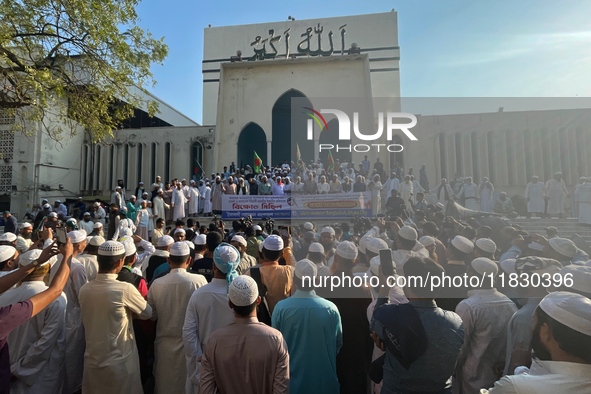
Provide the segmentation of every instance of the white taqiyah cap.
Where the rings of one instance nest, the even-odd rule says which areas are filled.
[[[545,250],[544,249],[544,245],[540,244],[536,242],[531,242],[527,247],[532,250],[541,251]]]
[[[279,251],[284,249],[284,244],[283,240],[280,236],[276,235],[269,235],[263,242],[262,244],[264,248],[270,251]]]
[[[314,243],[311,243],[308,249],[308,252],[317,253],[323,253],[324,255],[325,251],[323,245],[317,242],[312,242]]]
[[[81,230],[73,230],[75,231],[70,231],[67,235],[70,240],[71,244],[76,244],[86,240],[87,235],[85,231]]]
[[[8,245],[0,245],[0,262],[3,262],[11,258],[15,255],[16,251],[17,250],[13,247]]]
[[[7,232],[1,235],[0,236],[0,241],[9,242],[13,242],[17,240],[17,236],[13,233],[11,232]]]
[[[36,260],[38,260],[43,250],[39,249],[33,249],[24,253],[19,256],[19,263],[21,266],[25,266],[31,263]]]
[[[591,336],[591,299],[575,293],[559,291],[548,294],[540,303],[539,307],[554,320],[572,329],[588,336]]]
[[[256,231],[262,231],[262,229],[260,225],[256,225],[252,227],[254,228],[253,229]]]
[[[429,236],[423,236],[419,239],[419,243],[426,247],[427,246],[433,245],[435,244],[435,240],[433,237]]]
[[[98,251],[98,255],[105,256],[125,256],[125,248],[123,244],[119,242],[110,240],[104,243],[100,246]]]
[[[478,274],[483,275],[487,275],[491,274],[496,275],[498,272],[498,268],[497,264],[493,261],[487,258],[480,257],[475,259],[471,261],[471,266]]]
[[[248,306],[253,304],[257,300],[258,294],[258,287],[254,279],[249,276],[244,275],[240,275],[231,282],[228,287],[228,297],[232,304],[239,306]]]
[[[500,262],[500,265],[503,271],[510,274],[512,273],[516,273],[515,262],[516,264],[516,259],[512,258],[508,259],[507,259]]]
[[[204,234],[199,234],[194,237],[193,242],[196,245],[206,245],[206,235]]]
[[[31,228],[33,227],[31,223],[25,222],[23,222],[20,226],[21,229],[28,228],[30,227]]]
[[[104,227],[102,226],[104,225],[100,222],[96,222],[95,224],[94,222],[93,228],[96,229]]]
[[[92,236],[94,237],[90,237],[89,244],[93,246],[99,246],[105,243],[105,239],[101,236]]]
[[[572,279],[572,286],[563,286],[564,290],[571,291],[581,293],[589,297],[591,296],[591,267],[571,264],[566,266],[562,268],[560,272],[563,277],[563,284],[568,283],[565,279]],[[566,274],[571,274],[567,278]]]
[[[475,246],[487,253],[495,253],[496,251],[496,245],[494,241],[492,239],[488,238],[480,238],[475,241]]]
[[[308,231],[309,231],[313,230],[313,226],[314,227],[312,223],[310,222],[305,222],[303,225],[304,229]]]
[[[185,242],[188,245],[190,249],[195,249],[195,247],[194,243],[188,240],[185,240],[181,242]]]
[[[100,203],[98,202],[96,202],[92,204],[94,205],[92,206],[96,207],[100,207]]]
[[[131,256],[137,253],[137,249],[133,241],[126,241],[121,243],[124,245],[125,251],[125,255],[126,257]]]
[[[243,236],[239,235],[234,235],[231,240],[232,242],[236,242],[243,246],[247,247],[247,242]]]
[[[369,241],[372,238],[368,237],[363,237],[359,240],[359,244],[358,248],[360,252],[364,254],[366,253],[367,245]]]
[[[48,215],[48,217],[57,218],[58,216],[56,212],[50,212]]]
[[[380,270],[381,262],[379,254],[378,256],[373,257],[370,261],[370,270],[373,275],[377,276],[380,274]],[[393,267],[395,271],[397,267],[396,262],[393,261]]]
[[[85,216],[90,216],[90,212],[86,212],[82,215]]]
[[[184,256],[188,256],[190,253],[190,249],[188,245],[184,242],[176,242],[171,246],[170,251],[170,256],[179,256],[183,257]]]
[[[334,236],[335,235],[335,231],[333,227],[329,226],[325,226],[321,231],[321,235],[323,233],[328,233]]]
[[[296,263],[295,270],[295,274],[298,278],[302,279],[304,277],[314,278],[317,274],[317,267],[315,263],[308,259],[302,259]]]
[[[355,260],[358,256],[358,252],[357,248],[353,242],[347,241],[343,241],[338,244],[338,245],[336,249],[336,254],[345,259],[351,260]]]
[[[548,240],[549,244],[553,250],[562,255],[567,257],[572,258],[577,254],[577,248],[573,241],[568,239],[564,238],[555,237]]]
[[[416,241],[418,237],[417,231],[412,227],[410,226],[405,226],[401,227],[398,233],[398,235],[402,238],[406,240],[412,241]]]
[[[45,209],[48,209],[52,207],[50,205],[46,203],[46,204],[43,205],[44,210]]]
[[[378,254],[380,250],[385,249],[389,249],[388,245],[384,240],[380,238],[375,237],[370,239],[369,238],[366,249],[371,252],[375,254]]]
[[[186,234],[186,231],[182,228],[177,228],[174,232],[174,234],[180,233],[185,234]]]
[[[167,235],[165,235],[159,238],[158,237],[157,246],[160,247],[165,247],[171,245],[175,242],[173,238]]]
[[[460,251],[464,253],[470,253],[473,251],[474,245],[470,240],[462,236],[458,235],[457,235],[452,239],[451,244]]]

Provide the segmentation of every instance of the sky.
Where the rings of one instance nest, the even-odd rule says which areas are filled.
[[[297,19],[308,19],[397,11],[400,52],[401,97],[591,97],[591,87],[591,5],[590,1],[506,0],[355,0],[244,1],[238,0],[213,1],[175,0],[142,0],[137,9],[141,27],[149,30],[157,37],[164,37],[170,52],[163,65],[155,65],[152,69],[157,85],[148,91],[200,124],[202,117],[202,82],[203,30],[208,26],[227,26],[287,20],[289,15]]]

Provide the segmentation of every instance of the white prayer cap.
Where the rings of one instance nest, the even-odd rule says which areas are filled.
[[[370,260],[370,270],[373,275],[377,276],[380,274],[380,270],[381,264],[380,256],[379,255],[374,257]],[[393,267],[395,271],[397,267],[396,262],[393,261]]]
[[[475,259],[471,261],[471,266],[477,273],[485,276],[491,274],[496,275],[498,272],[498,268],[497,264],[493,261],[487,258],[481,257]]]
[[[137,253],[137,249],[133,241],[125,241],[121,243],[124,245],[125,251],[125,256],[127,257],[133,255]]]
[[[86,232],[82,230],[73,230],[75,231],[70,231],[67,235],[70,240],[72,244],[76,244],[85,241],[87,236]]]
[[[577,254],[577,248],[573,241],[565,238],[554,237],[556,238],[551,238],[548,242],[552,249],[558,253],[562,255],[567,257],[572,258]]]
[[[351,260],[355,260],[358,256],[358,252],[357,248],[353,242],[347,241],[343,241],[338,244],[338,245],[336,249],[336,254],[340,256],[345,259]]]
[[[581,295],[573,293],[560,291],[561,292],[554,292],[549,294],[540,302],[539,307],[551,318],[564,325],[587,336],[591,336],[591,299]]]
[[[195,184],[196,182],[194,180],[190,180],[190,182],[191,184]]]
[[[92,236],[94,237],[90,237],[89,244],[93,246],[101,246],[104,242],[105,244],[105,239],[101,236]]]
[[[190,249],[188,245],[184,242],[176,242],[171,246],[170,251],[170,256],[179,256],[184,257],[189,255],[190,253]]]
[[[328,226],[326,226],[321,230],[321,234],[326,233],[328,233],[334,236],[335,235],[335,231],[332,227]]]
[[[317,242],[312,242],[314,243],[311,243],[308,249],[308,252],[317,253],[323,253],[324,255],[325,251],[323,245]]]
[[[55,200],[55,203],[60,203],[61,205],[61,200],[57,199],[59,200]]]
[[[434,205],[437,207],[441,209],[445,208],[444,204],[440,203],[442,202],[438,202]]]
[[[244,275],[240,275],[233,280],[229,285],[228,290],[228,297],[232,304],[236,306],[248,306],[253,304],[257,300],[258,294],[258,287],[254,279],[249,276]]]
[[[495,253],[496,249],[496,245],[494,241],[492,239],[488,238],[481,238],[477,240],[476,239],[475,246],[477,247],[483,251],[487,253]]]
[[[165,235],[159,238],[158,237],[157,246],[160,247],[165,247],[171,245],[175,242],[173,238],[167,235]]]
[[[100,246],[98,251],[98,255],[103,256],[125,256],[125,248],[123,244],[119,242],[110,240],[104,243]]]
[[[385,241],[380,238],[375,237],[370,239],[369,240],[365,249],[375,254],[379,254],[379,251],[383,249],[389,249],[388,245]]]
[[[545,250],[544,249],[544,245],[540,244],[536,242],[531,242],[527,247],[532,250],[541,251]]]
[[[458,235],[452,239],[451,244],[460,251],[464,253],[470,253],[473,251],[474,245],[470,240],[462,236]]]
[[[419,243],[426,247],[427,246],[433,245],[435,244],[435,240],[433,237],[429,236],[423,236],[419,239]]]
[[[180,181],[182,182],[186,182],[186,179],[184,178]]]
[[[52,207],[50,205],[46,203],[46,204],[43,205],[44,210],[45,209],[48,209]]]
[[[121,186],[118,186],[114,189],[117,190],[122,190]]]
[[[30,227],[31,228],[33,227],[32,224],[31,224],[27,222],[23,222],[20,226],[21,229],[28,228]]]
[[[362,237],[359,241],[359,243],[358,248],[360,252],[364,254],[366,253],[367,245],[370,239],[373,239],[369,237]]]
[[[86,212],[82,215],[85,216],[90,216],[90,212]]]
[[[180,233],[185,234],[186,234],[186,231],[182,228],[177,228],[174,232],[174,234]]]
[[[50,212],[48,215],[48,217],[57,218],[57,216],[58,216],[56,212]]]
[[[560,272],[563,278],[563,289],[568,291],[572,291],[578,293],[584,293],[587,297],[591,297],[591,266],[582,266],[573,264],[563,267]],[[567,279],[572,279],[572,286],[568,287],[564,285]],[[565,275],[570,274],[569,277]]]
[[[196,245],[206,245],[206,235],[204,234],[199,234],[194,237],[193,242]]]
[[[94,205],[92,206],[96,207],[100,207],[100,203],[98,202],[96,202],[92,204]]]
[[[93,226],[94,229],[98,229],[103,227],[103,224],[100,222],[96,222]]]
[[[270,251],[280,251],[284,249],[284,244],[283,240],[280,236],[276,235],[270,235],[263,241],[262,246],[266,249]]]
[[[181,242],[185,242],[188,245],[190,249],[195,249],[195,245],[193,244],[194,243],[188,240],[185,240]]]
[[[33,262],[34,261],[38,260],[43,250],[39,249],[32,249],[20,255],[19,259],[19,263],[21,266],[25,266]]]
[[[144,196],[148,196],[149,194],[147,192],[143,192],[142,194],[142,198]]]
[[[139,182],[140,185],[144,185],[144,182],[142,181]]]
[[[231,240],[232,242],[236,242],[243,246],[247,247],[247,242],[243,236],[239,235],[234,235]]]
[[[418,237],[417,231],[412,227],[410,226],[405,226],[401,227],[398,233],[398,235],[402,238],[406,240],[412,241],[416,241]]]
[[[308,259],[302,259],[296,263],[295,270],[295,274],[300,280],[304,277],[314,278],[317,274],[317,267],[315,263]]]
[[[17,236],[13,233],[9,232],[7,232],[1,235],[0,236],[0,241],[7,242],[13,242],[17,240]]]
[[[304,229],[309,231],[314,229],[312,228],[314,227],[312,223],[310,222],[305,222],[303,225]]]
[[[262,231],[262,230],[261,226],[257,225],[253,226],[253,229],[256,231]]]
[[[0,262],[2,262],[6,261],[10,259],[15,255],[16,251],[17,250],[13,247],[8,245],[0,245]]]
[[[160,187],[157,191],[158,195],[160,193],[163,193],[163,189],[161,188]]]
[[[132,199],[136,199],[138,198],[134,195],[132,195],[128,198],[131,200]]]

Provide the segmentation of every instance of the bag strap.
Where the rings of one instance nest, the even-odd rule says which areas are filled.
[[[261,298],[265,297],[267,290],[266,286],[262,283],[261,273],[260,272],[260,268],[258,267],[254,267],[250,269],[251,276],[255,281],[257,284],[259,295]]]

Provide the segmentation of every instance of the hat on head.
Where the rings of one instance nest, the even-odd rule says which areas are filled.
[[[487,253],[491,253],[491,254],[496,252],[496,245],[495,243],[492,239],[488,238],[481,238],[476,240],[475,245],[477,247],[481,250]]]
[[[173,238],[168,235],[165,235],[159,238],[158,237],[157,246],[160,247],[165,247],[171,245],[175,242]]]
[[[516,261],[516,259],[512,258],[504,260],[500,263],[500,265],[503,271],[510,274],[515,273],[516,273],[515,265]]]
[[[103,227],[103,224],[101,222],[98,222],[94,223],[93,227],[94,229],[98,229]]]
[[[423,236],[419,239],[419,243],[426,247],[427,246],[433,245],[435,244],[435,240],[433,237],[429,236]]]
[[[34,261],[38,260],[43,250],[39,249],[32,249],[20,255],[19,259],[19,263],[21,266],[25,266],[33,262]],[[43,265],[47,264],[50,261],[46,261]]]
[[[122,190],[121,186],[118,186],[114,189],[117,190]]]
[[[481,257],[475,259],[471,261],[471,266],[477,273],[485,276],[491,274],[496,275],[498,272],[498,268],[497,264],[493,261],[487,258]]]
[[[17,250],[13,247],[8,245],[0,245],[0,262],[3,262],[8,260],[14,256]]]
[[[567,257],[572,258],[577,254],[577,248],[573,241],[569,240],[570,239],[555,237],[557,238],[551,238],[548,242],[551,248],[558,253],[562,255]]]
[[[310,222],[305,222],[303,225],[304,229],[309,231],[314,229],[312,228],[314,227],[312,223]]]
[[[546,272],[551,273],[555,273],[559,272],[562,267],[562,264],[556,260],[548,258],[539,257],[535,256],[528,256],[526,257],[518,258],[515,262],[515,272],[519,274],[523,273],[527,273],[534,272],[541,273]]]
[[[101,236],[92,236],[94,237],[90,237],[89,244],[93,246],[99,246],[105,243],[105,239]]]
[[[243,246],[247,247],[247,242],[243,236],[239,235],[234,235],[231,240],[231,242],[236,242]]]
[[[143,192],[142,194],[142,198],[144,196],[148,196],[149,194],[147,192]]]
[[[59,200],[55,200],[55,203],[60,203],[61,205],[61,200],[57,199]]]
[[[264,248],[270,251],[280,251],[284,249],[284,244],[283,240],[280,236],[276,235],[270,235],[262,242],[263,248]]]
[[[137,249],[133,241],[126,241],[121,243],[124,245],[125,251],[125,257],[131,256],[137,253]]]
[[[323,245],[317,242],[312,242],[314,243],[311,243],[308,249],[308,252],[316,253],[320,253],[324,254],[325,252]]]
[[[9,232],[7,232],[1,235],[0,236],[0,241],[7,242],[13,242],[17,240],[17,236],[13,233]]]
[[[125,256],[125,248],[123,244],[119,242],[110,240],[99,246],[98,255],[103,256]]]
[[[336,254],[345,259],[351,260],[355,260],[358,256],[358,252],[357,248],[353,242],[347,241],[343,241],[338,244],[338,245],[336,249]]]
[[[296,263],[295,270],[295,276],[301,279],[304,277],[314,278],[317,274],[317,267],[315,263],[308,259],[302,259]]]
[[[174,234],[180,233],[185,234],[186,234],[186,233],[185,229],[181,228],[177,228],[174,232]]]
[[[553,226],[548,226],[550,227],[546,227],[545,230],[546,231],[550,231],[557,232],[558,230],[557,228]]]
[[[48,215],[48,217],[57,218],[58,216],[56,212],[50,212]]]
[[[236,269],[239,264],[241,259],[239,251],[233,246],[226,243],[222,243],[216,247],[213,253],[213,260],[215,265],[217,269],[226,274],[226,278],[229,284],[238,276]]]
[[[253,304],[257,300],[259,293],[257,283],[250,276],[242,275],[236,277],[230,284],[228,290],[228,297],[234,306],[248,306]]]
[[[29,227],[31,228],[33,227],[32,224],[31,224],[27,222],[23,222],[20,226],[20,229],[29,228]]]
[[[546,314],[556,321],[566,326],[587,336],[591,336],[591,299],[581,295],[569,292],[560,291],[548,294],[540,303],[539,306]]]
[[[90,216],[90,213],[88,212],[86,212],[82,215],[85,216]]]
[[[359,241],[358,249],[361,253],[365,254],[366,253],[367,245],[370,239],[373,239],[369,237],[362,237]]]
[[[409,226],[404,225],[406,226],[401,227],[398,233],[398,235],[402,238],[406,240],[412,241],[416,241],[418,237],[417,231],[416,231],[413,227]]]
[[[49,209],[52,207],[47,203],[43,205],[43,208],[45,209]]]
[[[206,245],[206,235],[204,234],[199,234],[194,237],[193,242],[196,245]]]
[[[185,240],[181,242],[185,242],[189,247],[189,249],[194,250],[195,248],[195,244],[192,242],[188,240]]]
[[[379,251],[383,249],[389,249],[388,245],[385,241],[380,238],[370,238],[368,242],[367,243],[366,250],[371,252],[375,254],[379,254]]]
[[[563,278],[563,287],[565,290],[575,292],[586,296],[591,298],[591,266],[583,266],[571,264],[562,268],[560,272]],[[572,286],[565,286],[566,279],[572,280]],[[571,274],[567,276],[567,274]]]
[[[177,256],[184,257],[190,255],[190,249],[188,245],[183,241],[181,242],[175,242],[171,247],[169,252],[171,257],[172,256]]]
[[[100,203],[98,202],[94,202],[93,205],[95,207],[100,207]]]
[[[76,230],[72,231],[69,231],[67,235],[70,240],[72,244],[76,244],[86,240],[87,236],[86,232],[82,230]]]
[[[544,245],[540,244],[536,242],[531,242],[527,247],[532,250],[541,251],[545,250],[544,249]]]
[[[256,231],[262,231],[262,229],[260,225],[256,225],[252,227],[254,228],[253,229]]]
[[[134,195],[132,195],[128,198],[131,200],[132,199],[136,199],[138,198]]]
[[[470,240],[462,236],[458,235],[457,235],[452,239],[451,244],[460,251],[464,253],[470,253],[473,251],[474,245]]]
[[[321,231],[320,233],[322,234],[324,233],[328,233],[334,236],[335,234],[335,229],[329,226],[325,226]]]

